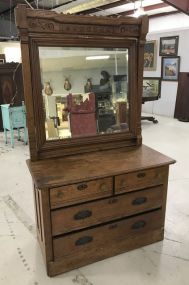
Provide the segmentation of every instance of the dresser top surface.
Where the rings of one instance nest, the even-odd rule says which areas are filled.
[[[135,149],[128,150],[128,148],[122,148],[114,150],[103,151],[88,153],[77,155],[58,158],[54,158],[32,162],[31,160],[26,160],[35,184],[38,188],[53,187],[84,181],[126,173],[149,168],[158,167],[175,163],[175,160],[160,153],[144,145]]]

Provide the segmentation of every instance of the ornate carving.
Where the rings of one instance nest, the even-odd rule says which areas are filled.
[[[83,24],[77,25],[64,23],[60,26],[60,30],[64,33],[69,34],[89,34],[108,35],[119,35],[123,36],[130,35],[135,35],[135,36],[139,34],[139,29],[137,25],[124,25],[118,26],[102,25],[81,25]]]
[[[54,24],[51,22],[47,20],[33,19],[32,19],[28,21],[28,25],[30,29],[38,30],[38,29],[46,31],[54,31]]]

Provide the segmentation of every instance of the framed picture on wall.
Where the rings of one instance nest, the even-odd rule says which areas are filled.
[[[162,57],[162,67],[161,72],[162,80],[167,81],[178,81],[178,76],[180,69],[180,57],[178,56],[174,57]]]
[[[5,54],[0,54],[0,64],[6,63]]]
[[[153,40],[154,41],[147,41],[144,47],[144,71],[152,71],[156,70],[157,54],[157,41]]]
[[[143,80],[143,89],[142,98],[148,100],[146,101],[158,100],[160,98],[161,92],[161,78],[159,77],[144,77]]]
[[[160,38],[160,42],[159,55],[162,56],[177,56],[178,52],[178,48],[179,36],[174,36],[170,37],[162,37]]]

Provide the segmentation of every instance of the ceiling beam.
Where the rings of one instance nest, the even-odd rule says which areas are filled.
[[[78,14],[82,14],[83,15],[88,14],[92,14],[96,12],[99,12],[99,10],[104,10],[114,8],[130,3],[134,3],[134,0],[118,0],[118,1],[108,4],[106,4],[99,7],[101,8],[96,7],[96,8],[89,9],[81,12],[76,13]]]
[[[187,0],[165,0],[165,1],[163,0],[163,1],[171,6],[176,7],[174,8],[178,9],[188,15],[189,15],[189,1]]]
[[[154,18],[155,18],[159,17],[172,15],[175,14],[181,13],[181,12],[177,10],[178,11],[173,11],[162,13],[151,15],[148,16],[148,18],[151,18],[149,19]]]
[[[151,5],[149,6],[143,7],[145,12],[158,9],[168,7],[169,5],[165,3],[160,3],[158,4]],[[135,10],[134,12],[134,8],[133,10],[126,11],[118,13],[115,13],[118,15],[125,16],[134,14]]]

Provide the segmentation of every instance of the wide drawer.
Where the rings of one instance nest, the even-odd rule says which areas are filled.
[[[155,229],[161,228],[162,224],[162,210],[157,210],[152,212],[125,219],[114,223],[110,223],[106,225],[93,228],[89,230],[84,230],[78,233],[69,234],[58,238],[54,238],[53,241],[54,255],[55,259],[71,255],[82,254],[83,256],[87,256],[88,252],[95,248],[97,251],[103,247],[107,248],[110,245],[115,244],[115,246],[119,246],[119,242],[120,243],[130,237],[142,234]]]
[[[124,217],[157,208],[161,207],[162,203],[163,189],[162,185],[157,187],[149,188],[145,190],[137,191],[133,192],[94,202],[86,203],[81,205],[55,210],[51,212],[52,222],[52,233],[54,236],[57,235],[62,234],[76,230],[106,222]]]
[[[112,194],[113,190],[112,176],[107,178],[99,179],[87,182],[75,184],[68,185],[60,187],[50,189],[50,200],[51,208],[56,208],[60,207],[74,204],[86,201],[109,196]]]
[[[156,168],[150,169],[129,173],[125,174],[116,176],[115,179],[115,193],[120,193],[127,192],[139,189],[148,187],[150,186],[163,184],[168,174],[167,171],[168,167],[160,167]]]

